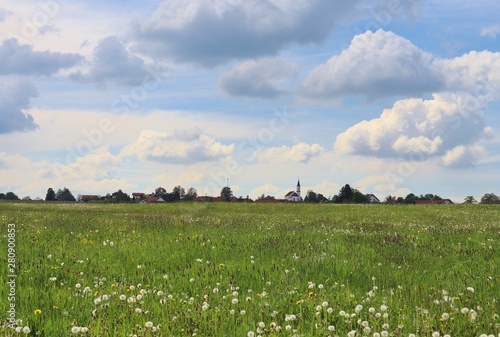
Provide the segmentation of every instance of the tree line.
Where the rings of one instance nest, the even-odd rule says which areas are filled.
[[[370,198],[370,194],[365,194],[347,184],[339,190],[339,193],[329,198],[320,193],[317,193],[312,190],[308,190],[303,201],[309,203],[334,203],[338,204],[349,203],[360,204],[373,202]],[[161,197],[165,202],[188,201],[194,201],[198,196],[197,190],[193,187],[186,189],[179,185],[173,188],[171,192],[162,187],[155,188],[155,191],[149,194],[144,194],[144,198],[151,197]],[[79,195],[76,199],[69,189],[65,187],[56,191],[52,188],[48,188],[44,201],[61,201],[65,202],[84,201],[91,201],[88,196]],[[440,196],[433,194],[417,195],[410,193],[405,197],[397,197],[390,195],[386,197],[382,203],[401,204],[414,204],[418,201],[425,200],[436,201],[443,200]],[[130,202],[133,198],[128,194],[124,192],[121,190],[91,200],[122,202]],[[479,203],[484,204],[500,204],[500,197],[493,193],[486,193],[481,198]],[[221,189],[220,196],[228,200],[234,197],[231,187],[227,186]],[[0,200],[21,200],[16,194],[11,191],[6,193],[0,193]],[[467,196],[464,200],[463,204],[473,204],[478,203],[473,196]],[[274,200],[275,196],[265,195],[263,194],[256,199],[270,199]],[[32,200],[29,197],[24,197],[22,200]],[[245,200],[252,200],[247,197]]]

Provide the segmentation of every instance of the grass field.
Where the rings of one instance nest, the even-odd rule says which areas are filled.
[[[2,230],[0,245],[1,268],[0,335],[9,336],[309,336],[500,336],[500,269],[500,207],[479,205],[429,206],[353,205],[277,205],[212,203],[149,205],[41,204],[0,203]],[[8,313],[14,302],[15,314]],[[15,258],[15,268],[9,265]]]

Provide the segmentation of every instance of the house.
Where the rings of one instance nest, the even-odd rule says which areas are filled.
[[[99,196],[97,195],[81,195],[79,200],[84,202],[93,201],[99,200]]]
[[[134,192],[133,194],[132,192],[132,198],[134,201],[143,200],[145,197],[145,193]]]
[[[286,202],[298,202],[302,201],[301,192],[300,180],[298,180],[296,188],[296,191],[291,191],[286,194],[284,198]]]
[[[160,197],[156,197],[152,196],[154,197],[148,197],[146,200],[147,203],[161,203],[166,201],[162,198]]]
[[[380,200],[373,194],[369,194],[367,195],[369,203],[380,203]]]

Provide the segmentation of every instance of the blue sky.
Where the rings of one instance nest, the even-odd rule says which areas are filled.
[[[383,200],[387,195],[436,194],[459,202],[471,194],[478,199],[487,192],[499,193],[500,63],[500,3],[492,0],[385,0],[356,1],[326,0],[271,0],[69,1],[65,0],[23,1],[5,0],[0,7],[0,192],[13,191],[21,197],[44,197],[47,189],[67,187],[75,194],[104,194],[121,189],[127,192],[152,192],[157,187],[195,187],[200,195],[216,195],[228,181],[236,196],[256,197],[264,193],[281,198],[301,180],[302,188],[333,197],[346,182],[366,193],[373,193]]]

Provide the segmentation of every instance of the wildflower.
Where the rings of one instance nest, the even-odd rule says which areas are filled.
[[[386,311],[387,310],[387,306],[385,305],[381,305],[380,310],[382,311]]]
[[[436,331],[432,333],[432,337],[440,337],[440,333],[437,331]]]
[[[142,309],[138,308],[137,309],[136,307],[135,312],[140,314],[141,312],[142,314]]]
[[[219,267],[224,267],[225,266],[222,262],[221,264],[220,262]]]
[[[450,316],[448,313],[443,313],[441,317],[442,317],[443,320],[448,320]]]
[[[35,315],[40,315],[42,312],[42,310],[40,309],[35,309],[34,312]]]
[[[80,289],[81,288],[81,284],[77,283],[75,286],[75,288]]]
[[[265,329],[265,323],[264,322],[260,322],[259,321],[258,326],[263,329],[264,327]]]
[[[334,331],[335,330],[335,326],[331,325],[329,325],[328,328],[329,331]]]
[[[153,327],[153,323],[150,321],[149,321],[145,323],[145,327],[148,328],[152,328]]]
[[[81,332],[84,333],[88,332],[88,328],[86,327],[81,327]]]
[[[471,292],[472,294],[474,292],[474,288],[470,287],[467,287],[467,291]]]
[[[252,331],[248,331],[247,336],[248,337],[255,337],[255,333]]]
[[[77,334],[77,333],[81,332],[81,328],[77,326],[73,326],[71,330],[71,331],[73,334]]]
[[[324,301],[321,305],[323,306],[321,307],[327,307],[328,306],[328,302]]]
[[[232,304],[237,304],[238,303],[238,299],[237,298],[233,298],[232,300]]]
[[[381,336],[384,337],[388,337],[389,335],[388,331],[383,330],[381,333]]]
[[[356,313],[359,313],[363,308],[363,306],[361,305],[357,305],[355,309]]]
[[[22,328],[22,332],[25,334],[29,334],[31,331],[29,327],[27,326],[26,326]]]
[[[353,330],[349,332],[348,332],[347,336],[350,337],[355,337],[356,333],[357,332]]]
[[[333,308],[329,307],[327,310],[327,311],[329,314],[333,313]]]
[[[246,313],[246,311],[245,310],[241,310],[240,313],[241,315],[245,315]]]

